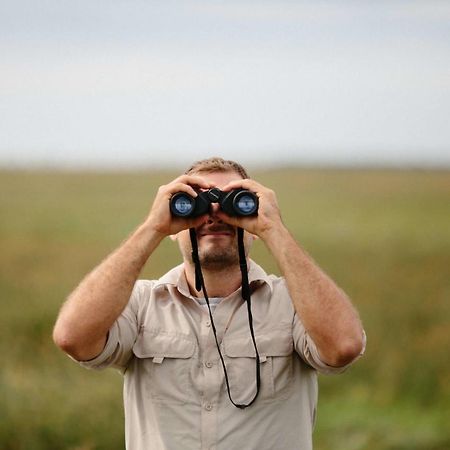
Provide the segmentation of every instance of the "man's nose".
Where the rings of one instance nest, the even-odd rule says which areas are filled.
[[[217,203],[211,203],[210,206],[209,214],[207,222],[210,223],[216,222],[220,222],[221,224],[222,220],[217,216],[217,213],[220,209],[220,205]]]

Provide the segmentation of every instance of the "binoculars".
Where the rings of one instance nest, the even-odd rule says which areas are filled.
[[[224,192],[217,188],[213,188],[206,191],[199,192],[195,198],[184,192],[178,192],[173,195],[170,200],[170,210],[173,216],[194,218],[209,213],[211,203],[218,203],[222,211],[230,216],[248,216],[257,214],[258,206],[258,198],[256,194],[250,191],[243,189],[235,189],[231,191]]]

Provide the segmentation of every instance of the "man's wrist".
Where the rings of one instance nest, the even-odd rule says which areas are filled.
[[[289,231],[281,221],[276,223],[272,224],[264,229],[259,235],[259,236],[265,243],[269,248],[273,245],[277,245],[283,237],[289,235]]]
[[[168,235],[158,230],[156,227],[154,227],[152,223],[148,221],[145,221],[137,228],[134,234],[147,242],[147,245],[156,246]]]

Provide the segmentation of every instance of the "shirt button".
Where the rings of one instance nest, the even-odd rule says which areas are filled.
[[[208,411],[210,411],[214,408],[213,407],[212,405],[208,403],[208,404],[205,405],[205,409]]]
[[[210,327],[211,325],[211,323],[212,322],[208,321],[205,323],[206,327]]]
[[[209,361],[207,361],[206,363],[205,361],[205,365],[207,368],[211,368],[213,365],[213,363]]]

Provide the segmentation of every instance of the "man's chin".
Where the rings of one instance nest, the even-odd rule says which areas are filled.
[[[200,263],[202,268],[209,270],[222,270],[234,266],[238,264],[238,256],[236,253],[220,252],[222,253],[206,253],[200,254]]]

